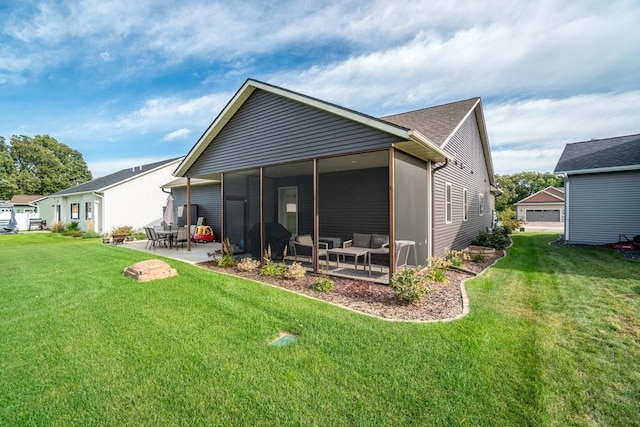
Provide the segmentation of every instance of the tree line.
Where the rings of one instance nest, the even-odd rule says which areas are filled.
[[[92,179],[92,175],[80,152],[71,148],[48,135],[38,135],[31,137],[22,135],[18,136],[14,135],[7,142],[4,137],[0,136],[0,200],[7,200],[17,194],[34,195],[48,195],[82,183]]]
[[[496,211],[502,212],[511,207],[517,202],[540,191],[549,186],[558,187],[563,187],[564,182],[562,177],[557,176],[550,172],[541,173],[539,172],[521,172],[513,174],[496,176],[498,187],[503,193],[496,197]]]

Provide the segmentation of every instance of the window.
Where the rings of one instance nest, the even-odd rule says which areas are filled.
[[[452,187],[450,183],[445,183],[445,211],[446,223],[449,224],[452,222]]]
[[[468,220],[468,191],[465,187],[465,189],[463,189],[463,220],[466,221]]]
[[[484,214],[485,207],[484,204],[484,195],[483,193],[479,193],[479,216],[483,216]]]
[[[73,203],[70,205],[71,209],[71,219],[80,219],[79,209],[80,205],[79,203]]]
[[[92,207],[93,203],[91,202],[85,202],[85,220],[91,220],[92,218]]]

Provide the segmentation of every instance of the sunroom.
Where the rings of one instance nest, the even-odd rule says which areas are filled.
[[[220,179],[221,185],[222,210],[221,221],[222,238],[230,241],[236,253],[245,253],[259,259],[269,252],[272,257],[302,262],[308,269],[317,273],[352,276],[386,283],[395,270],[410,265],[424,265],[432,252],[431,230],[433,221],[432,174],[434,163],[445,162],[450,156],[417,132],[279,88],[249,79],[200,139],[174,174],[186,178]]]

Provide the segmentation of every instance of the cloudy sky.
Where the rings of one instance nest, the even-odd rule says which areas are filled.
[[[127,0],[24,0],[16,2],[0,0],[0,132],[1,136],[47,134],[81,152],[95,177],[136,165],[186,154],[243,82],[250,77],[307,94],[377,117],[478,96],[482,97],[496,174],[524,171],[552,171],[566,142],[640,133],[640,1],[526,1],[504,0],[487,1],[407,0],[358,1],[272,1],[150,0],[135,2]]]

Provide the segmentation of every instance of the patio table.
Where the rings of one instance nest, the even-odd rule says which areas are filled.
[[[177,236],[177,230],[156,230],[156,234],[161,238],[167,239],[169,242],[169,249],[171,249],[173,243]]]
[[[369,270],[369,275],[371,275],[371,269],[370,254],[369,249],[365,248],[355,247],[349,247],[345,248],[338,248],[328,249],[326,253],[336,255],[336,266],[339,266],[339,256],[350,256],[354,258],[354,266],[356,271],[358,268],[358,259],[361,255],[363,258],[363,267],[365,271],[368,263]]]

